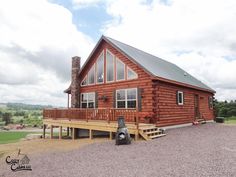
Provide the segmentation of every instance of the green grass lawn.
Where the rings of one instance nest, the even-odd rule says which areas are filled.
[[[225,118],[225,124],[235,124],[236,126],[236,116],[231,117]]]
[[[30,132],[0,132],[0,144],[2,144],[13,143],[19,141],[20,139],[25,137],[26,135],[32,133]]]

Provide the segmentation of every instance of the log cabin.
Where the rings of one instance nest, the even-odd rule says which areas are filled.
[[[92,137],[91,132],[97,130],[110,132],[110,138],[116,130],[116,121],[119,116],[124,116],[130,131],[136,138],[140,135],[145,139],[149,139],[161,136],[158,130],[159,127],[163,127],[177,125],[185,125],[205,121],[210,121],[214,120],[213,105],[214,90],[185,71],[176,65],[138,49],[106,36],[102,36],[82,67],[80,67],[80,57],[72,57],[72,76],[71,85],[64,92],[68,94],[68,109],[44,109],[44,125],[51,125],[51,132],[55,126],[63,127],[67,127],[67,130],[72,129],[72,135],[75,139],[78,133],[78,129],[87,129],[90,133],[90,137]]]

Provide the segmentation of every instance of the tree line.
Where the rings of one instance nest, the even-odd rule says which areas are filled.
[[[230,102],[226,101],[222,101],[214,100],[214,107],[216,116],[221,117],[229,117],[236,116],[236,100],[232,101],[234,100],[228,101]]]

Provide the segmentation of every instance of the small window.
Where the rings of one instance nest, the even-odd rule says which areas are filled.
[[[95,106],[95,93],[93,92],[89,92],[91,93],[82,93],[81,96],[81,108],[94,108]]]
[[[117,103],[117,108],[126,108],[126,95],[125,97],[126,93],[125,95],[125,89],[121,89],[123,90],[117,90],[116,94],[117,92],[117,99],[116,97]]]
[[[82,80],[81,85],[82,86],[86,86],[87,84],[87,76],[84,76],[86,77]]]
[[[127,68],[127,79],[136,79],[137,78],[137,74],[131,69],[128,67]]]
[[[126,79],[125,78],[125,64],[122,62],[117,58],[116,59],[116,79],[117,81],[122,80]]]
[[[117,90],[116,93],[116,102],[117,108],[136,108],[137,100],[137,89],[135,88],[131,88],[133,89],[125,89]]]
[[[88,73],[88,85],[94,84],[95,78],[94,77],[95,73],[95,69],[94,64]]]
[[[104,54],[102,51],[102,53],[99,57],[96,64],[96,67],[97,71],[96,69],[97,75],[96,80],[97,78],[97,83],[103,83],[104,81]]]
[[[213,109],[213,97],[211,95],[209,98],[209,102],[208,105],[209,103],[209,108],[212,109]]]
[[[111,82],[114,81],[114,56],[108,51],[107,50],[106,57],[106,80],[107,82]]]
[[[177,104],[179,105],[183,105],[184,103],[184,95],[182,91],[178,91],[177,94]]]

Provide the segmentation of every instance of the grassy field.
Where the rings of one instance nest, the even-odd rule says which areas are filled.
[[[26,135],[32,133],[30,132],[0,132],[0,144],[2,144],[13,143],[19,141],[20,139],[25,137]]]
[[[236,116],[231,117],[225,118],[225,124],[235,124],[236,126]]]

